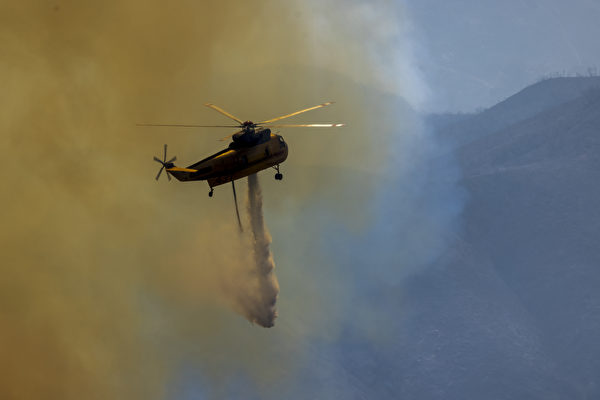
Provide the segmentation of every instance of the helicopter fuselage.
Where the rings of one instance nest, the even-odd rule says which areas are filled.
[[[287,145],[281,135],[273,134],[268,128],[254,132],[246,132],[235,135],[229,147],[185,168],[180,168],[173,165],[167,165],[167,172],[180,181],[199,181],[206,180],[211,188],[239,179],[268,168],[277,166],[286,160],[288,153]]]

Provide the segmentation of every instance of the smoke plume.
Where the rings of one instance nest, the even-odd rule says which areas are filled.
[[[155,0],[85,2],[70,0],[54,2],[26,1],[0,3],[0,87],[0,144],[7,159],[0,171],[0,217],[5,228],[0,231],[0,397],[4,399],[143,399],[186,398],[187,386],[202,380],[204,393],[218,398],[291,397],[299,370],[308,371],[313,363],[306,349],[317,341],[334,342],[342,335],[342,321],[356,320],[356,326],[373,326],[348,301],[370,267],[357,266],[351,274],[342,257],[358,259],[349,251],[347,237],[369,225],[378,206],[372,200],[382,184],[381,174],[391,158],[402,171],[419,157],[414,114],[401,96],[418,106],[422,88],[410,60],[410,41],[406,39],[407,20],[402,5],[385,1],[307,1],[279,2],[270,0],[166,3]],[[278,277],[286,294],[278,299],[277,329],[264,330],[254,328],[230,309],[264,325],[272,324],[277,287],[269,251],[269,237],[262,221],[258,187],[248,189],[255,244],[240,241],[227,190],[217,190],[209,201],[204,183],[156,182],[153,158],[165,143],[184,167],[223,148],[217,139],[229,132],[135,128],[135,123],[182,123],[223,124],[225,118],[202,106],[206,102],[216,103],[242,119],[263,120],[331,100],[337,104],[296,117],[290,123],[346,122],[344,130],[281,130],[291,151],[283,167],[286,181],[262,181],[271,232],[279,239],[272,244],[279,264]],[[257,396],[226,392],[237,378]],[[392,201],[385,222],[402,207],[409,216],[413,204]],[[242,309],[239,293],[264,295],[252,299],[259,307]],[[428,253],[427,240],[437,231],[421,228],[419,252]],[[248,279],[254,265],[263,276]],[[412,190],[414,181],[406,181],[402,190]]]

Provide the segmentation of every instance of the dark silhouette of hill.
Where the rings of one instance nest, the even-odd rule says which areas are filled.
[[[459,149],[458,154],[464,170],[468,175],[492,173],[502,170],[520,168],[563,169],[577,163],[588,161],[596,156],[596,146],[600,145],[600,137],[597,132],[600,121],[600,89],[590,89],[575,99],[557,106],[550,107],[530,117],[503,128],[493,133],[473,140]]]
[[[435,283],[440,287],[437,299],[413,305],[431,316],[419,318],[424,330],[438,330],[438,338],[431,338],[431,346],[438,346],[438,361],[446,360],[446,366],[462,366],[477,383],[467,382],[447,397],[457,399],[460,393],[466,398],[531,398],[579,399],[600,398],[600,228],[600,89],[594,89],[600,78],[558,78],[537,83],[488,110],[438,130],[438,135],[451,135],[457,149],[455,155],[462,168],[462,183],[468,198],[463,216],[463,230],[455,240],[454,248],[426,274],[412,281],[406,288],[418,293]],[[465,378],[464,374],[439,371],[455,381]],[[464,323],[460,328],[438,327],[445,316],[448,324]],[[462,348],[455,340],[464,341]]]
[[[481,137],[503,129],[511,125],[532,117],[542,112],[575,99],[582,95],[587,90],[600,87],[600,77],[564,77],[545,80],[530,86],[492,107],[467,118],[460,114],[431,116],[429,119],[440,134],[441,139],[455,146],[459,146]]]
[[[453,150],[415,167],[408,183],[425,186],[419,196],[423,203],[436,199],[435,207],[427,208],[433,220],[449,214],[441,208],[457,204],[456,193],[447,188],[456,184],[455,162],[462,168],[459,183],[466,198],[459,225],[443,239],[446,250],[401,280],[387,282],[373,278],[383,259],[392,277],[415,262],[407,252],[400,253],[406,242],[412,247],[431,246],[426,235],[422,243],[411,238],[419,235],[419,223],[394,231],[386,224],[375,227],[353,247],[346,240],[338,252],[349,256],[343,273],[363,274],[360,285],[353,286],[353,297],[344,303],[348,310],[362,310],[372,314],[372,332],[386,332],[377,342],[366,341],[351,328],[343,330],[335,345],[312,343],[310,368],[321,372],[324,377],[307,374],[303,393],[310,398],[311,388],[328,387],[332,398],[415,399],[423,400],[502,399],[570,400],[600,398],[600,168],[600,89],[594,90],[599,78],[562,78],[539,82],[480,114],[455,116],[434,121],[436,135],[455,140]],[[397,225],[405,211],[416,214],[424,226],[431,221],[414,206],[404,210],[400,199],[411,187],[394,184],[386,195],[395,206],[388,213]]]
[[[335,344],[313,342],[310,349],[311,368],[320,374],[307,374],[302,395],[315,398],[320,388],[327,387],[331,398],[416,399],[422,400],[503,399],[567,400],[600,398],[600,171],[600,89],[593,89],[599,78],[562,78],[539,82],[480,114],[451,116],[434,122],[436,135],[455,140],[453,150],[414,167],[410,179],[391,185],[384,197],[390,199],[389,219],[396,224],[378,224],[353,246],[351,241],[343,240],[338,252],[348,257],[342,272],[361,276],[361,283],[353,286],[352,297],[344,300],[344,309],[364,315],[371,313],[369,329],[379,340],[367,341],[351,326],[341,332]],[[449,214],[443,207],[454,207],[458,201],[454,190],[456,161],[461,167],[459,182],[466,198],[459,224],[442,239],[447,245],[443,252],[402,279],[377,280],[377,271],[390,271],[390,279],[416,262],[404,248],[431,247],[431,239],[424,234],[422,243],[416,239],[422,226]],[[418,205],[403,208],[402,198],[413,186],[422,185],[418,197],[423,204],[435,200],[434,207],[424,208],[434,215],[420,214]],[[417,215],[419,223],[398,224],[404,212]]]

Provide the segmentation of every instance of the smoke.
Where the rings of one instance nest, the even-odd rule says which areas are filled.
[[[270,250],[271,238],[264,222],[262,209],[263,205],[261,188],[256,174],[251,174],[248,178],[247,208],[252,236],[251,240],[252,244],[253,263],[244,280],[247,289],[238,294],[238,306],[244,316],[251,322],[256,323],[264,327],[272,327],[277,316],[276,303],[279,287],[274,271],[275,266],[272,254]]]
[[[0,177],[5,188],[0,194],[0,214],[5,228],[0,233],[0,358],[0,398],[178,398],[180,380],[198,370],[207,392],[218,398],[231,397],[226,390],[238,377],[262,398],[273,397],[273,386],[289,394],[298,383],[298,371],[310,371],[314,361],[307,350],[316,342],[335,343],[342,335],[348,318],[367,328],[370,313],[361,313],[354,290],[369,269],[352,258],[354,251],[368,253],[361,242],[346,240],[370,229],[379,211],[373,199],[382,186],[389,159],[398,170],[404,170],[421,157],[418,123],[410,104],[419,104],[423,89],[411,61],[410,41],[405,39],[408,22],[401,6],[385,2],[293,2],[257,1],[184,2],[166,6],[161,1],[108,1],[98,3],[69,1],[55,3],[34,1],[0,3],[0,82],[4,95],[0,97],[0,141],[6,158]],[[250,215],[255,224],[253,244],[240,239],[227,191],[218,188],[211,200],[203,183],[155,182],[156,164],[152,160],[166,142],[179,164],[188,165],[221,149],[222,131],[182,131],[135,128],[135,123],[223,123],[223,117],[201,106],[206,102],[216,103],[242,119],[263,120],[332,99],[337,104],[298,117],[293,122],[346,122],[344,130],[282,131],[291,152],[282,167],[285,181],[263,180],[264,199],[249,186]],[[269,236],[256,211],[263,207],[270,224],[282,291],[277,304],[279,315],[276,329],[256,329],[230,309],[266,326],[273,321],[277,283],[271,269]],[[264,293],[252,309],[242,309],[239,293]],[[438,227],[422,233],[420,253],[428,252],[427,241]],[[262,266],[265,275],[248,280],[250,266]],[[401,189],[409,190],[415,182],[407,178]],[[399,203],[407,216],[413,203]]]

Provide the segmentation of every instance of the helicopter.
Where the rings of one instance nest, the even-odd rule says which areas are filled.
[[[206,106],[236,121],[239,125],[202,125],[180,124],[136,124],[140,126],[191,128],[237,128],[237,131],[219,140],[232,140],[228,147],[185,168],[175,166],[176,156],[167,161],[167,144],[164,145],[164,152],[162,160],[155,156],[154,161],[160,163],[161,167],[155,179],[159,179],[163,171],[166,170],[168,179],[171,180],[170,174],[180,181],[207,181],[210,189],[208,197],[213,197],[214,187],[239,179],[268,168],[272,168],[276,170],[275,179],[282,180],[283,176],[280,171],[280,164],[286,160],[288,153],[288,146],[282,136],[272,132],[270,128],[307,127],[323,128],[328,127],[342,127],[346,125],[340,123],[320,124],[271,124],[274,122],[333,104],[333,102],[328,102],[267,120],[256,123],[249,121],[243,121],[221,108],[208,102]]]
[[[162,165],[155,179],[158,180],[165,169],[169,182],[173,176],[180,181],[202,181],[206,180],[210,188],[209,197],[213,197],[214,187],[231,182],[236,203],[236,211],[241,228],[237,206],[237,199],[234,181],[266,169],[272,168],[276,171],[275,180],[283,180],[283,175],[280,171],[280,164],[286,160],[288,155],[288,145],[280,134],[271,132],[271,128],[308,127],[314,128],[341,127],[346,125],[339,123],[317,124],[272,124],[276,122],[303,113],[330,105],[335,102],[327,102],[278,117],[255,123],[249,120],[243,121],[218,106],[208,103],[204,105],[224,115],[237,123],[230,125],[159,124],[136,124],[140,126],[190,128],[235,128],[237,131],[221,139],[222,142],[231,139],[228,147],[199,161],[184,168],[175,166],[176,157],[167,160],[167,144],[164,145],[164,152],[162,160],[156,156],[152,159]]]

